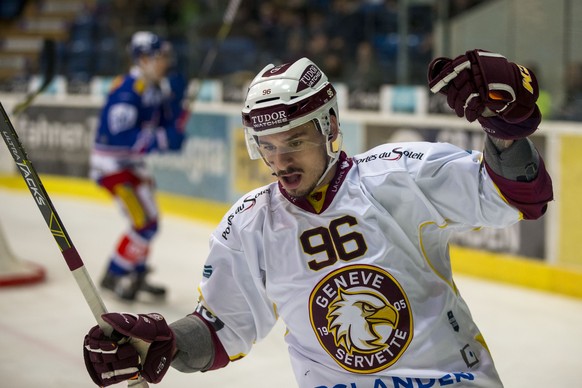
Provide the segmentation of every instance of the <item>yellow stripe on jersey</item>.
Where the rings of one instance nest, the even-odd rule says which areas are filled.
[[[493,184],[498,194],[503,200],[506,203],[511,206],[512,206],[503,194],[494,181]],[[520,222],[524,217],[522,212],[517,209],[519,213],[519,218]]]
[[[490,353],[490,352],[489,348],[482,334],[480,332],[476,337],[475,335],[475,340],[478,342]]]
[[[243,353],[239,353],[239,354],[233,356],[229,356],[230,361],[234,361],[233,362],[241,359],[245,357],[247,355]]]
[[[114,187],[114,191],[117,197],[122,201],[133,224],[137,229],[144,227],[147,223],[147,217],[145,212],[142,206],[133,189],[123,184],[119,184]]]
[[[311,204],[314,209],[318,214],[320,213],[325,201],[326,193],[329,186],[329,184],[324,185],[324,186],[308,195],[307,198],[308,202]]]
[[[435,222],[429,221],[422,223],[419,227],[419,243],[424,259],[435,274],[451,287],[455,294],[458,294],[458,289],[454,281],[450,280],[446,274],[442,274],[433,264],[431,260],[428,256],[424,243],[423,238],[423,229],[427,226],[432,225],[437,227],[440,229],[448,227],[448,222],[446,222],[442,225],[439,225]]]

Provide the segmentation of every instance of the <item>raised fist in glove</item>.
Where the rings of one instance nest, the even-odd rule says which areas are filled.
[[[508,139],[522,138],[534,132],[541,120],[541,115],[536,104],[539,93],[538,84],[534,74],[525,67],[509,61],[499,54],[477,49],[468,51],[464,54],[453,59],[447,58],[437,58],[430,63],[428,71],[429,87],[433,93],[441,93],[447,96],[447,103],[459,117],[464,117],[471,122],[478,119],[485,128],[492,136]],[[520,124],[515,126],[510,124]]]
[[[85,337],[83,353],[86,367],[92,380],[99,386],[106,386],[118,383],[125,380],[135,378],[140,374],[147,382],[158,383],[163,378],[171,363],[175,347],[175,339],[173,333],[162,316],[155,313],[146,314],[114,313],[102,314],[103,319],[112,326],[114,339],[106,336],[98,326],[93,327]],[[128,338],[140,340],[146,342],[145,358],[141,359],[140,354]]]

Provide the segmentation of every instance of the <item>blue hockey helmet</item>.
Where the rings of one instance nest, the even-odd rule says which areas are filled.
[[[154,33],[147,31],[138,31],[133,34],[130,45],[130,51],[133,58],[136,59],[143,55],[152,56],[164,52],[169,51],[170,47],[168,43],[164,41],[161,37]]]

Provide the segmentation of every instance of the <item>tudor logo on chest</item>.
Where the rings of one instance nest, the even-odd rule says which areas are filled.
[[[369,265],[352,265],[340,268],[324,277],[312,291],[309,303],[311,325],[321,345],[326,351],[342,368],[355,373],[374,373],[390,367],[403,355],[413,337],[413,319],[407,297],[402,288],[393,276],[383,269]]]

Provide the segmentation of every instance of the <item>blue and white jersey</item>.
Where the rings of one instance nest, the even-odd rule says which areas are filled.
[[[182,99],[184,94],[175,95],[165,79],[160,85],[146,83],[140,73],[139,68],[133,67],[130,73],[115,80],[100,115],[99,122],[96,132],[94,145],[91,156],[91,177],[95,179],[127,169],[145,170],[144,156],[148,153],[155,151],[175,150],[180,149],[184,138],[183,127],[178,126],[179,117],[175,108],[177,99]]]

